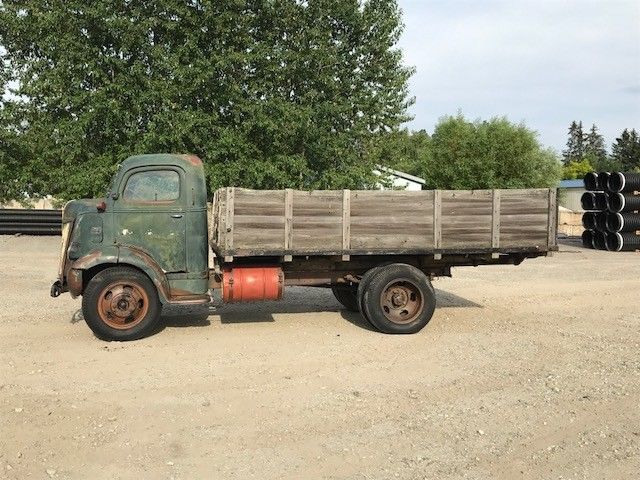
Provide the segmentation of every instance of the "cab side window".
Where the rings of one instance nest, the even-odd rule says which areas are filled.
[[[123,194],[123,198],[128,201],[135,202],[164,202],[178,200],[180,193],[180,178],[178,172],[171,170],[155,170],[135,173],[128,178]]]

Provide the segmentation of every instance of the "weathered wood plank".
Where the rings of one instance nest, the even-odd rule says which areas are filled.
[[[230,250],[234,248],[234,241],[233,243],[234,235],[234,187],[227,187],[226,194],[226,204],[225,227],[225,249]]]
[[[294,240],[294,249],[299,251],[304,250],[312,251],[320,248],[324,248],[339,251],[342,249],[341,234],[341,229],[338,229],[335,233],[315,234],[304,234],[297,231]]]
[[[549,200],[548,231],[548,240],[547,245],[552,246],[556,244],[557,232],[557,214],[558,210],[557,203],[557,189],[549,189]]]
[[[515,194],[509,190],[501,190],[501,197],[502,202],[501,207],[501,215],[524,213],[537,213],[548,214],[548,189],[541,192],[536,191],[535,193],[525,196]]]
[[[235,212],[235,216],[278,216],[283,217],[283,203],[261,204],[247,204],[245,203],[239,204],[236,199]]]
[[[485,249],[490,248],[491,241],[490,240],[490,232],[483,234],[477,234],[469,235],[464,237],[460,236],[445,238],[444,237],[441,249],[450,249],[466,247],[467,248],[483,248]]]
[[[547,224],[548,220],[548,213],[528,213],[514,214],[501,214],[500,217],[502,223],[507,223],[516,225],[522,222],[534,222],[543,225]]]
[[[501,250],[512,248],[527,247],[531,247],[542,248],[546,249],[546,243],[547,241],[546,234],[543,234],[539,236],[532,236],[525,238],[505,238],[501,239],[502,243]]]
[[[393,222],[385,222],[383,221],[379,223],[355,224],[351,224],[351,233],[352,237],[369,234],[384,233],[386,232],[390,235],[400,235],[404,233],[408,234],[421,235],[426,238],[429,234],[433,238],[433,233],[432,224],[428,224],[423,222],[419,223]],[[432,238],[430,238],[428,242],[432,243]]]
[[[273,215],[272,216],[266,215],[234,215],[234,224],[248,226],[254,225],[256,229],[261,227],[258,225],[262,225],[266,228],[277,228],[284,229],[285,218],[282,214],[277,216]]]
[[[351,194],[350,190],[345,189],[343,192],[342,224],[342,247],[344,251],[350,250],[350,244],[351,228],[350,221],[351,217],[350,214]]]
[[[411,249],[425,248],[425,237],[421,235],[414,235],[401,234],[397,235],[368,235],[354,236],[351,240],[351,246],[352,250],[374,250],[376,251],[388,249],[404,249],[413,248]]]
[[[500,190],[494,190],[492,199],[493,203],[492,208],[492,240],[491,244],[492,248],[499,248],[500,244],[500,223],[501,219],[500,210],[501,198],[501,194]]]
[[[341,226],[341,217],[335,216],[323,216],[295,215],[293,218],[293,222],[294,230],[303,229],[326,228],[334,226]]]
[[[284,237],[285,235],[284,246],[285,250],[290,250],[293,245],[293,193],[294,193],[292,189],[287,189],[285,192],[285,214]]]
[[[433,212],[432,216],[434,225],[433,228],[433,245],[434,249],[440,249],[442,246],[442,217],[441,219],[442,211],[442,191],[436,190],[433,197]]]
[[[235,242],[234,240],[235,249],[269,249],[281,251],[285,251],[284,246],[283,233],[283,229],[277,230],[267,230],[247,228],[237,228],[235,232]]]
[[[423,216],[432,206],[433,192],[427,191],[408,192],[394,191],[351,191],[351,213],[352,221],[357,217],[361,217],[372,218],[380,215],[394,217],[405,217],[409,218]]]

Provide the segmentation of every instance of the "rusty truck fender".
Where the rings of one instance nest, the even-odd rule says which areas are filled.
[[[146,274],[155,285],[161,302],[166,304],[169,300],[169,284],[165,273],[151,256],[139,248],[123,245],[119,246],[115,245],[93,251],[71,263],[66,275],[69,292],[73,298],[82,295],[84,287],[83,277],[85,271],[89,270],[102,265],[121,266],[131,266],[140,270]]]

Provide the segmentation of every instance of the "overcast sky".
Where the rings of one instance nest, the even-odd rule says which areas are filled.
[[[486,0],[399,0],[406,26],[400,45],[404,52],[406,64],[416,67],[416,72],[411,81],[411,93],[417,98],[411,113],[416,117],[409,127],[416,129],[425,128],[430,134],[439,117],[461,111],[470,119],[506,115],[511,121],[520,122],[539,132],[540,142],[559,151],[565,147],[567,127],[572,120],[582,120],[587,127],[596,122],[609,146],[625,127],[640,129],[640,0],[614,0],[600,1],[578,0],[514,0],[508,1]]]

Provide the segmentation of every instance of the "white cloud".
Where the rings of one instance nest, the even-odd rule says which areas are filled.
[[[406,26],[401,42],[407,64],[415,66],[417,71],[411,82],[411,90],[417,101],[411,112],[416,116],[410,127],[432,129],[439,117],[461,110],[470,118],[505,115],[514,121],[523,121],[539,132],[542,143],[560,150],[565,144],[567,127],[572,120],[582,120],[586,124],[597,123],[609,143],[626,127],[640,128],[640,2],[636,0],[599,2],[589,1],[432,1],[400,0]]]

